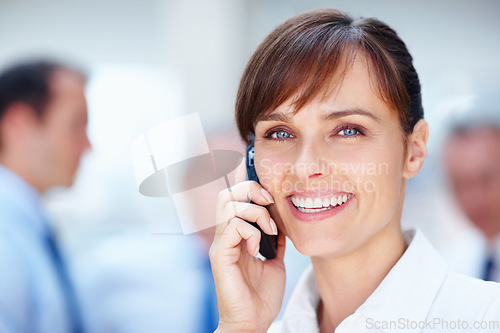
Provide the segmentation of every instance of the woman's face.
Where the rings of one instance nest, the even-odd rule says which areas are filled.
[[[405,184],[404,163],[404,137],[397,114],[379,97],[373,75],[369,73],[365,58],[358,56],[339,87],[324,98],[314,100],[294,115],[289,101],[283,104],[255,125],[255,157],[257,174],[262,185],[271,192],[276,203],[270,207],[271,214],[278,224],[278,228],[288,236],[301,253],[311,256],[335,257],[349,253],[368,241],[387,226],[399,226]]]

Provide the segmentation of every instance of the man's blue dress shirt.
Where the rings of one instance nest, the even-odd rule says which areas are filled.
[[[54,263],[53,255],[47,246],[47,236],[50,232],[43,210],[38,192],[21,178],[0,164],[0,333],[32,333],[45,332],[56,333],[73,331],[73,326],[71,307],[65,294],[66,287],[61,281],[60,273]]]

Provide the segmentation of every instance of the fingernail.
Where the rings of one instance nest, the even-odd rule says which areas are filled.
[[[260,246],[258,244],[255,251],[255,252],[253,256],[256,257],[258,255]]]
[[[278,234],[277,226],[273,219],[271,217],[270,219],[270,224],[273,234],[276,235]]]
[[[261,188],[261,192],[264,197],[271,203],[274,203],[273,197],[271,195],[268,191],[263,188]]]

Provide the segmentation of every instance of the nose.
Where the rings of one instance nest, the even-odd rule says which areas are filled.
[[[328,166],[325,161],[321,152],[318,144],[311,140],[303,141],[297,148],[297,156],[293,164],[291,172],[301,179],[308,180],[312,180],[321,176],[328,173]]]

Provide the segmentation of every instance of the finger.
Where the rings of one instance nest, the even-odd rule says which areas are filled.
[[[249,222],[253,222],[257,223],[264,232],[270,235],[277,234],[277,228],[275,222],[271,218],[269,212],[265,207],[261,206],[251,203],[235,202],[231,201],[226,206],[222,214],[221,219],[223,221],[227,220],[228,221],[235,216]]]
[[[227,227],[229,224],[229,219],[227,222],[223,223],[217,223],[215,227],[215,231],[214,240],[213,242],[216,242],[224,232]]]
[[[272,195],[259,184],[254,181],[246,181],[239,183],[230,188],[224,190],[219,193],[218,203],[222,209],[228,202],[233,201],[247,202],[251,201],[257,204],[262,205],[268,205],[275,202]]]
[[[226,257],[230,259],[232,263],[238,261],[240,253],[237,248],[243,240],[246,240],[246,250],[251,256],[255,256],[259,250],[259,244],[261,235],[259,230],[240,218],[233,217],[230,222],[223,232],[213,244],[210,252],[212,260],[219,260],[217,259]]]
[[[230,224],[230,228],[234,228],[234,230],[238,233],[240,237],[246,241],[246,247],[247,251],[251,256],[255,257],[259,251],[260,245],[261,234],[259,230],[243,220],[238,218],[234,218]],[[234,244],[233,247],[237,246],[239,244]]]
[[[225,190],[221,191],[218,198],[216,214],[216,224],[222,223],[227,224],[220,226],[218,232],[223,231],[227,225],[228,219],[225,220],[220,217],[228,202],[234,201],[247,202],[252,198],[252,201],[260,205],[268,205],[273,202],[271,194],[255,181],[245,181]]]

